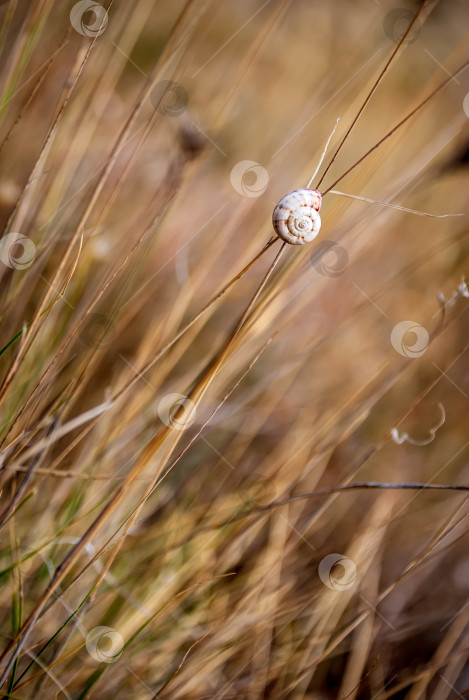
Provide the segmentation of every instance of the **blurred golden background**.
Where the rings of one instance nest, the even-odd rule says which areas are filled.
[[[315,700],[453,699],[469,696],[467,494],[431,486],[468,486],[467,163],[469,95],[468,44],[469,7],[464,0],[395,3],[387,0],[239,0],[67,2],[9,0],[0,3],[1,95],[0,156],[0,284],[1,568],[2,693],[11,698],[287,698]],[[256,292],[281,246],[272,238],[272,211],[280,197],[309,183],[338,118],[320,173],[322,231],[312,243],[287,248],[256,297]],[[322,182],[321,176],[391,56],[388,68]],[[325,191],[332,189],[434,215],[461,214],[437,219]],[[344,173],[417,107],[417,112],[343,178]]]

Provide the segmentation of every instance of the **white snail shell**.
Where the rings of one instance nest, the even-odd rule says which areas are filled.
[[[318,235],[321,227],[321,219],[319,213],[322,201],[321,194],[316,190],[306,188],[293,191],[282,198],[274,208],[272,220],[274,229],[278,236],[290,244],[301,245],[311,241]]]

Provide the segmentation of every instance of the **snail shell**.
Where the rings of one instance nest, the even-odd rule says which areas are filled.
[[[322,201],[321,194],[316,190],[306,188],[293,191],[282,198],[274,208],[272,220],[274,229],[278,236],[290,244],[301,245],[311,241],[316,237],[320,230],[321,220],[319,213]]]

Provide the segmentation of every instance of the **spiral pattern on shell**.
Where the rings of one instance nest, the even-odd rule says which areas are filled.
[[[316,190],[306,188],[293,191],[282,198],[274,208],[272,220],[274,229],[278,236],[288,243],[295,245],[301,245],[312,241],[319,233],[321,226],[321,219],[319,213],[322,201],[321,194]]]

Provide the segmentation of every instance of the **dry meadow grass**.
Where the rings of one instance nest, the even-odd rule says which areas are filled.
[[[0,3],[1,96],[0,149],[0,469],[0,611],[2,696],[14,698],[227,698],[317,700],[454,700],[469,697],[467,492],[430,486],[467,486],[468,331],[467,316],[467,217],[430,218],[328,193],[321,208],[322,230],[313,244],[285,247],[274,270],[269,268],[282,245],[272,239],[271,209],[284,194],[308,183],[338,116],[340,121],[325,160],[326,165],[421,3],[400,4],[386,0],[174,0],[106,0],[107,14],[91,1],[5,0]],[[445,80],[437,94],[336,185],[342,191],[434,214],[466,213],[469,94],[468,47],[468,0],[428,1],[319,188],[323,192]]]

